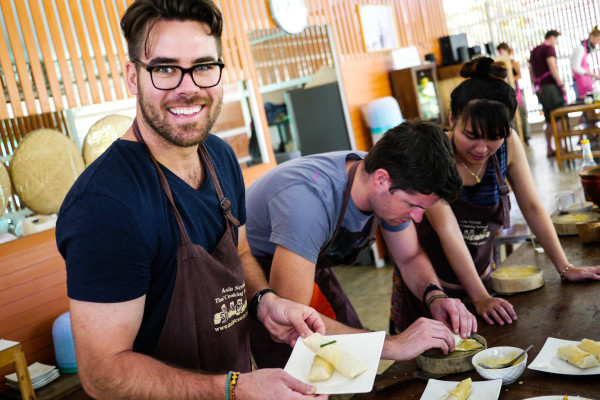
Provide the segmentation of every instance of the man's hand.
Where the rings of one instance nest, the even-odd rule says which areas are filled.
[[[430,304],[430,309],[432,316],[435,320],[443,322],[453,332],[459,334],[463,338],[468,338],[472,333],[477,331],[477,323],[476,318],[472,313],[468,311],[466,307],[459,299],[449,298],[438,298]]]
[[[392,336],[387,336],[384,345],[384,350],[382,354],[382,358],[396,360],[409,360],[414,358],[430,348],[440,348],[444,354],[454,350],[454,339],[446,325],[439,321],[421,317],[400,334]]]
[[[263,297],[259,305],[258,312],[258,318],[271,334],[274,340],[282,342],[289,343],[293,348],[299,336],[306,337],[315,332],[325,335],[325,325],[319,313],[311,307],[282,298],[272,293],[267,293]]]
[[[272,399],[276,400],[283,399],[300,399],[322,400],[327,399],[328,395],[315,395],[315,386],[304,383],[294,378],[281,369],[261,369],[251,373],[241,374],[238,378],[238,382],[235,388],[235,397],[242,399]]]
[[[493,297],[488,295],[480,299],[474,300],[472,301],[478,314],[482,316],[488,324],[493,325],[495,322],[502,326],[506,323],[510,324],[517,319],[517,317],[513,307],[507,300],[501,298]]]

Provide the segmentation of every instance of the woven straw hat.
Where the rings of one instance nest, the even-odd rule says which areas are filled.
[[[95,122],[89,130],[84,140],[82,152],[87,167],[108,148],[112,142],[121,137],[131,126],[133,122],[132,118],[125,116],[113,114],[115,115],[109,115]]]
[[[10,177],[7,169],[4,163],[0,162],[0,216],[4,213],[9,201],[9,199],[12,193]]]
[[[40,214],[50,214],[58,212],[66,194],[78,176],[85,168],[82,156],[73,141],[59,131],[48,129],[39,129],[31,132],[20,142],[15,151],[12,159],[10,171],[13,184],[16,193],[29,209]]]

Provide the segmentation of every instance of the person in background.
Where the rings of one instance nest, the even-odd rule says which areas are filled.
[[[452,202],[458,194],[461,184],[449,141],[439,126],[426,122],[406,122],[387,131],[368,153],[360,151],[343,151],[307,156],[285,162],[264,174],[247,189],[247,236],[252,253],[261,264],[271,286],[282,296],[313,307],[322,314],[329,334],[342,334],[364,332],[357,314],[338,281],[332,267],[352,264],[360,251],[372,245],[376,228],[381,227],[385,241],[393,258],[407,276],[408,286],[422,300],[429,303],[434,320],[421,318],[399,335],[386,337],[382,358],[397,360],[410,360],[429,348],[439,348],[446,352],[453,349],[454,343],[449,328],[465,337],[476,331],[476,319],[459,300],[447,298],[439,289],[440,285],[428,259],[418,244],[413,222],[419,222],[424,211],[439,201]],[[254,323],[252,333],[253,356],[261,368],[283,366],[289,357],[289,348],[275,343],[259,324]]]
[[[527,146],[531,138],[530,129],[528,121],[528,115],[527,108],[523,91],[520,87],[519,82],[522,76],[521,73],[520,63],[514,59],[513,49],[509,47],[507,43],[503,42],[497,46],[498,54],[507,56],[510,58],[513,76],[515,84],[515,90],[517,98],[518,109],[521,122],[521,127],[524,141]]]
[[[555,156],[555,152],[552,145],[553,138],[552,129],[550,122],[550,112],[562,106],[566,103],[566,94],[564,84],[560,77],[558,69],[555,46],[558,44],[558,37],[562,34],[555,30],[549,30],[545,35],[545,41],[531,51],[529,65],[531,81],[539,101],[541,103],[545,119],[545,134],[547,145],[547,157]],[[561,124],[557,124],[559,129]]]
[[[589,54],[593,51],[597,49],[600,42],[600,31],[596,25],[589,34],[588,38],[582,41],[579,45],[574,48],[570,58],[572,71],[573,71],[574,87],[578,99],[583,99],[588,93],[592,93],[594,80],[600,78],[600,74],[591,72],[589,65]]]
[[[121,21],[130,59],[125,66],[127,88],[137,97],[136,116],[132,127],[83,172],[63,201],[56,229],[57,245],[66,262],[68,294],[79,375],[85,391],[94,398],[149,399],[235,398],[240,399],[325,399],[326,395],[314,396],[315,387],[296,380],[281,369],[252,371],[248,325],[249,315],[264,324],[278,340],[293,344],[300,335],[307,336],[313,331],[325,334],[324,323],[314,309],[276,296],[250,253],[244,233],[245,209],[244,183],[237,157],[226,142],[210,133],[223,101],[221,36],[223,24],[221,12],[211,0],[136,0],[129,6]]]
[[[468,78],[452,91],[449,120],[452,128],[448,133],[454,148],[458,170],[463,181],[463,188],[459,199],[450,205],[439,203],[426,210],[424,219],[416,227],[421,245],[429,256],[439,278],[448,294],[461,297],[466,294],[470,297],[478,313],[490,324],[511,324],[517,317],[512,305],[507,300],[489,296],[484,284],[494,266],[493,241],[497,231],[510,226],[510,205],[508,183],[512,189],[520,208],[528,224],[563,279],[573,281],[589,279],[600,280],[600,266],[576,267],[569,263],[559,241],[550,218],[539,199],[522,144],[516,132],[509,127],[517,107],[515,92],[505,80],[508,72],[503,63],[482,57],[468,62],[461,68],[461,77]],[[415,308],[420,307],[419,303],[415,301]]]

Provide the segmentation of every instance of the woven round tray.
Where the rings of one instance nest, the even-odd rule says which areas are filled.
[[[9,199],[12,193],[10,177],[7,169],[5,165],[0,161],[0,216],[4,214],[9,201]]]
[[[73,141],[59,131],[48,129],[39,129],[31,132],[20,142],[15,151],[12,159],[10,172],[14,188],[16,193],[29,209],[39,214],[50,214],[58,212],[61,204],[68,191],[78,176],[85,168],[83,158]]]
[[[471,362],[471,360],[474,355],[480,351],[487,348],[487,342],[485,338],[478,334],[473,334],[471,337],[483,345],[483,348],[467,351],[454,351],[448,354],[444,355],[440,349],[432,349],[428,350],[416,357],[417,366],[424,371],[437,374],[448,374],[469,371],[475,368]]]
[[[93,124],[86,135],[82,148],[83,157],[87,166],[89,165],[107,149],[114,141],[122,136],[131,126],[133,122],[132,118],[125,116],[113,114],[115,115],[109,115],[99,120]]]

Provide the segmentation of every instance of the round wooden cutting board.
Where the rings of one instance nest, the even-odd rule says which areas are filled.
[[[594,213],[571,213],[557,216],[552,218],[552,221],[556,231],[559,236],[577,235],[578,233],[576,227],[576,223],[593,221],[598,219],[598,214]]]
[[[499,268],[492,271],[490,275],[490,285],[493,290],[501,294],[513,294],[533,290],[543,286],[544,284],[544,279],[542,270],[538,267],[533,265],[525,265],[521,266],[512,266]]]
[[[474,333],[471,337],[483,345],[483,347],[475,350],[467,351],[457,351],[444,355],[440,349],[432,349],[428,350],[417,357],[416,361],[419,368],[427,372],[438,374],[449,374],[469,371],[475,369],[471,361],[471,360],[474,355],[487,347],[487,341],[480,335]]]

